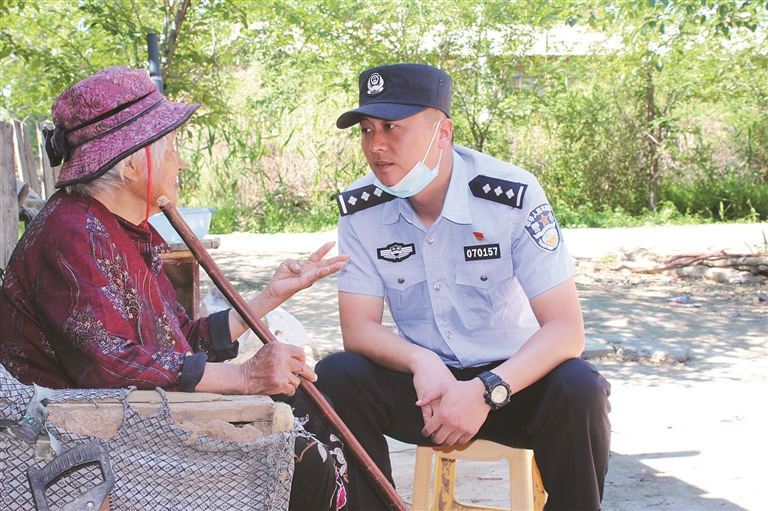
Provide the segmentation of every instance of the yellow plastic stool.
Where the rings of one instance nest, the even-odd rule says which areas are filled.
[[[499,509],[464,504],[456,500],[454,495],[455,483],[456,460],[497,461],[508,459],[510,474],[510,505],[512,510],[542,510],[546,501],[546,494],[531,450],[513,448],[485,440],[476,440],[466,444],[448,447],[425,447],[421,446],[417,447],[413,492],[412,507],[413,511],[462,511],[488,509]],[[430,502],[430,478],[433,456],[435,460],[434,491]]]

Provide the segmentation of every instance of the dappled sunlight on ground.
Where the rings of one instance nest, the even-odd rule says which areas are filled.
[[[596,259],[580,260],[575,278],[583,310],[587,337],[597,344],[613,348],[613,354],[591,361],[612,384],[612,455],[603,504],[604,511],[652,509],[696,510],[762,510],[766,501],[768,445],[765,434],[768,424],[768,304],[758,301],[758,291],[766,291],[764,284],[719,284],[700,279],[634,273],[601,254],[593,242],[602,233],[590,231],[589,249],[597,254]],[[222,241],[222,249],[210,252],[240,293],[248,296],[264,288],[278,265],[286,258],[304,259],[332,234],[308,235],[233,235]],[[313,338],[313,350],[318,358],[342,349],[337,306],[336,279],[333,275],[287,301],[282,307],[300,321]],[[467,502],[501,507],[508,484],[493,464],[480,464],[460,481]],[[408,503],[411,498],[415,448],[393,441],[392,458],[397,489]],[[688,353],[684,363],[644,356],[633,359],[619,357],[617,349],[634,345],[640,354],[653,352]],[[673,303],[667,299],[687,294],[690,303]],[[211,288],[210,281],[203,277],[201,297]],[[577,241],[578,232],[568,232],[568,241]],[[394,328],[391,317],[385,313],[385,325]],[[654,240],[662,230],[653,229]]]

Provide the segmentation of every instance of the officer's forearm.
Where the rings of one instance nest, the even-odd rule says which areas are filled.
[[[345,350],[363,355],[378,364],[393,370],[414,373],[417,365],[423,362],[425,358],[438,357],[434,353],[403,339],[381,323],[383,315],[383,298],[364,295],[339,292],[339,305],[340,319]]]
[[[433,352],[404,340],[383,325],[371,322],[357,324],[355,327],[342,328],[343,333],[345,350],[360,354],[380,365],[396,371],[414,373],[419,364],[429,358],[435,358],[438,363],[440,358]]]

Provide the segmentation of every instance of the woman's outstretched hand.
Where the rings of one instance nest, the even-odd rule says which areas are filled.
[[[285,260],[277,269],[265,291],[268,296],[277,302],[274,306],[278,306],[302,289],[306,289],[322,278],[337,272],[346,266],[346,261],[350,255],[342,254],[324,260],[325,255],[333,248],[336,242],[328,242],[308,257],[306,261],[302,262],[295,260]]]
[[[287,260],[280,264],[266,288],[255,297],[249,300],[248,304],[254,313],[259,317],[264,317],[268,313],[278,307],[300,290],[308,288],[320,279],[337,272],[345,267],[349,255],[343,254],[327,259],[323,259],[335,244],[335,242],[328,242],[315,252],[305,261]],[[230,331],[233,343],[245,330],[248,326],[235,310],[231,308],[229,317]]]

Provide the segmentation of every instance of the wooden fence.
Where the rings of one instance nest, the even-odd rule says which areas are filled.
[[[36,123],[38,146],[38,159],[35,158],[29,131],[25,124],[14,119],[11,123],[0,122],[0,269],[5,268],[18,239],[19,231],[19,222],[31,220],[47,198],[55,192],[54,186],[59,168],[51,168],[44,147],[42,128],[51,127],[49,123]]]

